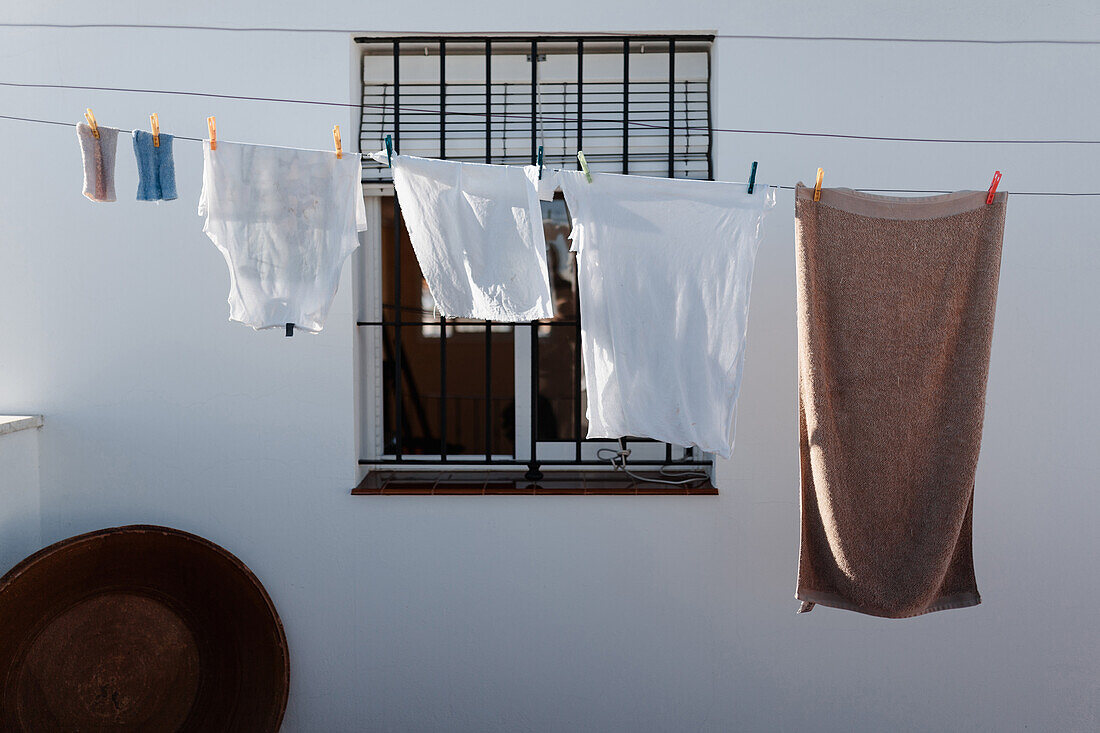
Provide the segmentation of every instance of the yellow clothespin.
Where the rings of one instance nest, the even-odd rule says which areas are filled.
[[[813,200],[816,202],[820,200],[821,191],[823,179],[823,168],[818,167],[817,173]]]
[[[213,116],[207,117],[210,147],[211,151],[216,150],[217,145],[216,130],[215,117]]]
[[[340,129],[339,124],[333,127],[333,136],[337,160],[342,158],[342,149]]]
[[[85,117],[88,124],[94,137],[98,139],[100,136],[95,118],[90,108],[86,108]]]
[[[591,184],[593,180],[583,151],[578,151],[577,156],[581,166],[582,170],[586,176],[587,182]]]
[[[157,112],[150,115],[151,126],[153,137],[154,147],[160,147],[159,132],[159,122]]]

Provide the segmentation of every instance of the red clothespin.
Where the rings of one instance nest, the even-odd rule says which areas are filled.
[[[993,204],[996,192],[1001,176],[1001,171],[995,171],[990,188],[989,188],[986,200],[987,205]]]

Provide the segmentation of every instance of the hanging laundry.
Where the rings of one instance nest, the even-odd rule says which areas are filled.
[[[307,331],[320,332],[335,294],[343,261],[359,245],[357,233],[366,229],[365,206],[361,189],[361,160],[356,154],[338,158],[331,152],[271,147],[218,141],[216,151],[204,142],[203,186],[197,212],[207,218],[203,229],[226,259],[230,275],[230,319],[257,329],[279,327],[289,323]]]
[[[177,196],[172,148],[173,135],[159,133],[159,146],[154,144],[154,135],[144,130],[134,130],[132,134],[139,179],[136,199],[142,201],[175,200]]]
[[[394,185],[415,254],[438,310],[443,316],[514,322],[553,317],[553,302],[550,288],[543,226],[537,186],[537,168],[452,162],[401,155],[392,155]],[[374,159],[386,164],[387,153],[374,154]]]
[[[92,201],[103,202],[116,202],[114,178],[118,133],[118,129],[97,125],[98,138],[93,132],[91,127],[85,123],[78,123],[76,127],[78,140],[81,148],[83,167],[83,194]]]
[[[971,537],[975,471],[980,445],[1007,196],[998,193],[990,206],[983,191],[914,198],[876,196],[843,189],[822,189],[820,202],[813,202],[813,188],[796,186],[796,223],[802,531],[797,591],[804,612],[819,604],[885,617],[899,618],[980,604],[973,566]]]
[[[559,179],[574,224],[571,236],[577,261],[590,438],[646,437],[730,457],[733,449],[736,405],[745,353],[749,293],[764,213],[775,204],[774,189],[758,183],[751,195],[744,184],[594,174],[590,184],[583,172],[559,171]]]

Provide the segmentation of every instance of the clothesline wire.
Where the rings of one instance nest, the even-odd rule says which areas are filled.
[[[727,128],[714,127],[711,132],[722,133],[789,136],[899,142],[970,144],[1083,145],[1100,145],[1100,139],[984,139],[962,138],[928,138],[782,130]],[[357,109],[362,108],[386,110],[394,110],[394,105],[376,104],[365,104],[277,97],[249,96],[181,90],[168,90],[3,81],[1,87],[76,90],[200,97],[244,101],[256,101]],[[522,113],[507,113],[448,110],[447,115],[496,119],[530,121],[533,116]],[[628,127],[667,131],[670,126],[638,121],[627,121]],[[396,108],[405,113],[439,114],[438,109],[401,105]],[[587,124],[601,123],[623,125],[622,119],[584,118]],[[540,120],[567,124],[575,122],[575,118],[542,116]]]
[[[1088,39],[1000,39],[840,36],[749,34],[713,34],[716,39],[737,40],[790,41],[811,42],[868,42],[999,45],[1100,45],[1100,40]],[[168,24],[84,23],[2,22],[0,27],[9,28],[72,29],[117,29],[210,31],[255,33],[260,32],[336,34],[362,34],[363,29],[315,28],[297,28],[258,26],[254,27],[207,25]],[[583,34],[589,37],[606,36],[617,40],[631,34],[594,32]],[[636,37],[639,42],[651,39],[655,41],[662,41],[663,35],[650,33],[639,33]],[[400,41],[401,35],[395,35],[393,40]]]
[[[1027,191],[1008,192],[1015,196],[1064,196],[1068,197],[1079,196],[1100,197],[1100,192],[1049,192]],[[10,120],[57,126],[76,127],[77,123],[0,114],[0,119]],[[952,193],[948,190],[910,189],[859,188],[858,191],[882,193],[921,193],[925,194]],[[198,142],[205,142],[206,138],[201,138],[178,135],[173,135],[174,139]],[[768,184],[778,189],[787,190],[795,190],[795,186],[785,185]],[[363,158],[370,159],[371,153],[345,153],[345,155],[358,155]],[[133,134],[128,130],[119,129],[120,134]]]

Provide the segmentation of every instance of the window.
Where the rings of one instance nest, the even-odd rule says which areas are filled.
[[[630,476],[610,469],[617,441],[586,439],[586,397],[580,354],[580,324],[574,256],[569,251],[569,216],[562,198],[542,204],[556,316],[526,325],[438,317],[402,223],[388,167],[364,160],[364,184],[374,241],[358,253],[357,283],[360,434],[360,465],[372,469],[357,491],[374,494],[396,486],[438,493],[448,485],[457,493],[530,491],[533,484],[548,491],[714,493],[699,480],[671,486],[653,479],[697,475],[712,465],[708,455],[645,439],[628,439]],[[387,134],[401,153],[455,160],[521,165],[533,163],[542,145],[546,167],[576,167],[576,150],[583,149],[593,170],[710,179],[709,36],[473,37],[356,38],[361,50],[361,151],[382,150]]]

